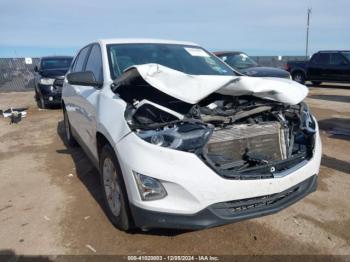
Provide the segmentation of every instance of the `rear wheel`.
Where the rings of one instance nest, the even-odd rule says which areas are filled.
[[[305,82],[305,77],[304,73],[300,72],[302,71],[296,71],[298,72],[294,72],[292,75],[293,80],[301,84],[304,84]]]
[[[65,108],[63,108],[64,121],[64,125],[65,137],[68,145],[72,147],[78,146],[77,145],[77,143],[75,139],[72,135],[71,128],[68,116]]]
[[[314,86],[318,86],[323,82],[319,81],[312,81],[312,83]]]
[[[130,214],[129,207],[128,199],[124,182],[120,168],[116,157],[114,151],[110,145],[106,144],[101,150],[100,159],[100,165],[101,183],[103,191],[104,198],[106,206],[106,211],[107,215],[112,223],[119,229],[123,231],[127,231],[132,229],[133,225]]]

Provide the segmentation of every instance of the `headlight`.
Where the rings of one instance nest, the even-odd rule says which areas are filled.
[[[171,127],[164,127],[159,130],[145,130],[137,131],[136,133],[139,137],[152,144],[164,147],[185,151],[193,151],[204,146],[209,139],[212,133],[212,129],[204,125],[199,124],[187,123],[180,123],[182,124],[175,125]]]
[[[167,192],[163,186],[157,179],[147,176],[134,172],[134,175],[138,188],[141,198],[145,201],[162,199],[163,198],[167,196]]]
[[[315,133],[316,125],[313,119],[308,106],[304,103],[302,102],[300,105],[300,120],[301,124],[300,128],[305,131],[309,133]]]
[[[54,83],[55,79],[47,78],[41,78],[40,80],[40,84],[47,85],[52,85]]]

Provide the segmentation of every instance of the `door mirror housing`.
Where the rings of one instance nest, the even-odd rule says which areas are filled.
[[[102,87],[103,83],[99,81],[97,81],[92,71],[87,71],[83,72],[77,72],[69,73],[67,76],[68,83],[74,85],[91,86],[98,87],[98,88]]]

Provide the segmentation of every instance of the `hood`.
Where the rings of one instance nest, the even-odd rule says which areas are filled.
[[[272,77],[289,78],[290,76],[290,74],[286,71],[282,69],[270,67],[253,67],[241,70],[240,71],[240,72],[246,75],[254,77]]]
[[[191,75],[157,64],[143,64],[129,67],[122,76],[116,79],[114,83],[117,90],[119,79],[125,81],[128,75],[128,71],[136,69],[139,75],[151,86],[166,94],[190,104],[195,104],[212,93],[217,93],[234,96],[249,95],[293,105],[302,101],[308,95],[308,90],[305,86],[288,79],[270,78],[263,78],[243,76],[230,76],[208,75]]]
[[[68,70],[68,68],[60,68],[58,69],[51,69],[47,70],[46,68],[46,70],[44,69],[40,70],[39,74],[43,77],[46,77],[55,78],[59,76],[64,76]]]

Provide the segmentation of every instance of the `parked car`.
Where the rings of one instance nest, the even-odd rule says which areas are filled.
[[[237,71],[245,75],[255,77],[271,77],[286,78],[290,79],[291,78],[290,74],[286,71],[282,69],[270,67],[265,67],[261,66],[246,54],[242,52],[236,51],[222,51],[218,52],[213,53],[226,63]]]
[[[66,141],[71,146],[78,142],[99,171],[107,214],[113,224],[122,231],[136,227],[145,229],[156,228],[198,229],[221,225],[276,212],[294,203],[315,190],[321,155],[321,143],[316,120],[302,101],[309,91],[306,87],[288,79],[250,77],[237,75],[232,69],[211,53],[193,43],[163,40],[133,39],[98,40],[82,48],[75,58],[64,82],[62,101]]]
[[[319,51],[313,55],[309,61],[291,61],[287,62],[286,66],[286,70],[290,72],[292,76],[293,80],[303,84],[307,81],[311,81],[313,85],[319,85],[323,82],[341,82],[350,83],[350,51]]]
[[[52,105],[61,105],[62,86],[63,84],[64,76],[68,70],[71,63],[73,57],[67,56],[50,56],[46,57],[42,57],[40,60],[40,64],[34,68],[35,74],[34,85],[35,83],[35,98],[40,108],[45,108]]]

